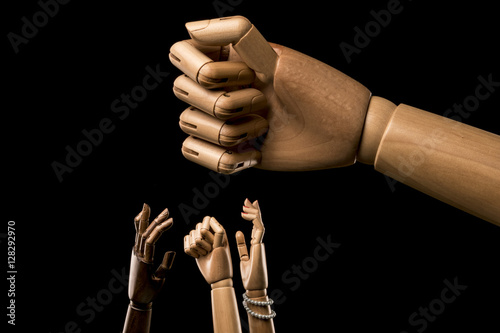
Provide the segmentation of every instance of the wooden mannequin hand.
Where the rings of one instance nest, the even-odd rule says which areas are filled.
[[[268,281],[266,257],[264,244],[262,243],[265,229],[262,221],[260,209],[258,201],[250,202],[247,198],[244,203],[242,215],[243,218],[248,221],[252,221],[253,225],[250,251],[249,255],[244,234],[240,231],[237,232],[236,237],[240,259],[240,268],[243,285],[247,291],[265,290],[268,286]]]
[[[294,171],[321,169],[350,165],[354,163],[371,94],[364,86],[333,68],[301,53],[279,45],[268,43],[251,23],[242,16],[231,17],[186,23],[191,40],[178,42],[172,46],[170,56],[171,62],[185,73],[174,81],[174,92],[178,98],[192,105],[181,114],[180,127],[190,135],[183,144],[183,153],[186,158],[221,173],[231,173],[253,166],[267,170]],[[249,140],[261,136],[258,140]]]
[[[248,20],[240,16],[186,23],[186,27],[192,39],[174,44],[171,49],[170,61],[185,73],[174,81],[174,93],[180,99],[192,105],[181,114],[180,125],[183,131],[190,135],[183,143],[182,152],[186,158],[210,169],[223,173],[232,173],[253,166],[263,169],[281,171],[304,171],[352,165],[356,160],[373,165],[376,170],[431,196],[500,226],[500,136],[404,104],[396,105],[389,101],[371,94],[364,86],[333,68],[301,53],[279,45],[269,44]]]
[[[144,204],[142,212],[135,218],[136,234],[136,239],[131,258],[129,285],[129,297],[132,303],[138,307],[148,307],[157,296],[164,285],[166,272],[171,268],[176,253],[171,251],[166,252],[161,264],[155,272],[153,266],[154,247],[156,242],[164,231],[168,230],[173,224],[172,218],[168,218],[168,209],[165,209],[148,227],[148,221],[150,213],[150,209],[148,205]]]
[[[249,332],[254,333],[254,332],[265,333],[275,333],[273,319],[276,314],[269,306],[272,302],[267,295],[268,279],[267,266],[265,248],[263,242],[264,230],[259,204],[257,200],[252,203],[247,198],[244,203],[243,210],[241,216],[248,221],[252,221],[253,225],[251,241],[250,254],[248,251],[244,235],[241,231],[237,231],[236,238],[240,260],[240,268],[243,284],[246,291],[244,295],[244,307],[248,313]],[[259,315],[265,316],[259,318]]]
[[[229,246],[225,230],[214,217],[206,216],[201,223],[197,224],[195,229],[185,236],[184,241],[184,249],[185,253],[195,258],[198,266],[205,280],[211,285],[212,313],[214,329],[214,333],[224,333],[228,332],[241,333],[241,328],[237,305],[232,280],[233,273]]]
[[[195,258],[198,266],[207,283],[212,284],[227,279],[231,279],[233,274],[230,251],[227,237],[224,229],[217,220],[213,217],[206,216],[203,220],[203,222],[196,225],[196,229],[192,230],[184,239],[184,249],[185,253]]]
[[[163,232],[169,229],[173,224],[172,218],[168,218],[168,209],[165,210],[149,224],[150,209],[148,205],[144,203],[143,210],[136,217],[134,221],[136,230],[135,244],[132,251],[129,278],[129,288],[128,292],[130,301],[122,333],[149,333],[151,320],[152,303],[157,297],[164,286],[166,273],[172,266],[175,256],[175,252],[169,251],[165,253],[161,265],[154,271],[153,265],[155,244]]]

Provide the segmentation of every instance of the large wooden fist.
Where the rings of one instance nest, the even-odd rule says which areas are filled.
[[[268,43],[253,25],[243,16],[230,17],[187,23],[186,27],[192,39],[176,43],[171,47],[170,61],[185,73],[174,81],[174,92],[178,98],[192,105],[180,117],[180,126],[189,136],[183,144],[183,154],[188,159],[218,172],[231,173],[253,166],[264,169],[282,171],[303,171],[351,165],[355,162],[364,122],[371,94],[364,86],[330,66],[294,50],[278,45]]]

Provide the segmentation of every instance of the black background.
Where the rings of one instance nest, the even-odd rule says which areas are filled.
[[[304,173],[282,173],[252,169],[227,179],[228,185],[218,191],[198,213],[185,220],[178,206],[184,204],[193,207],[194,193],[213,181],[208,171],[183,159],[179,149],[185,136],[178,127],[178,115],[187,106],[173,97],[172,82],[181,73],[168,62],[169,47],[176,41],[189,38],[184,28],[185,22],[219,16],[212,1],[142,2],[103,2],[73,1],[59,7],[59,12],[15,53],[6,35],[10,32],[20,34],[23,15],[30,19],[41,7],[36,1],[24,1],[16,6],[4,4],[4,76],[3,120],[4,220],[1,232],[6,233],[8,219],[16,222],[17,277],[16,286],[16,330],[31,326],[38,332],[63,332],[68,322],[74,321],[83,332],[120,332],[129,300],[125,291],[118,293],[92,318],[77,314],[77,307],[107,288],[113,272],[128,268],[134,233],[133,219],[146,201],[155,216],[168,206],[176,224],[157,243],[157,260],[169,249],[178,254],[161,299],[155,301],[151,331],[212,331],[210,289],[199,272],[193,259],[182,253],[183,237],[205,215],[214,216],[224,225],[232,243],[236,293],[240,303],[242,290],[233,236],[240,228],[249,236],[252,226],[238,216],[244,199],[259,200],[263,214],[269,274],[269,290],[283,290],[275,321],[277,332],[295,331],[301,326],[317,331],[358,332],[378,330],[386,332],[415,332],[423,326],[411,326],[408,317],[440,296],[447,278],[468,288],[421,332],[454,332],[461,328],[476,332],[498,332],[500,308],[500,229],[398,183],[390,186],[386,177],[366,165]],[[367,86],[373,94],[440,114],[474,92],[480,75],[500,81],[497,5],[486,1],[462,2],[402,1],[403,10],[348,63],[338,46],[342,42],[353,44],[355,26],[362,28],[373,19],[369,12],[387,8],[388,1],[292,2],[291,1],[233,1],[232,11],[226,10],[224,16],[243,15],[250,19],[268,40],[296,49],[335,67]],[[81,131],[95,129],[103,118],[110,118],[116,128],[60,182],[50,165],[55,161],[64,163],[67,145],[74,147],[85,138]],[[146,66],[157,67],[170,75],[121,121],[111,110],[111,103],[142,83]],[[329,237],[341,246],[297,285],[282,275],[314,254],[319,238]],[[500,135],[499,116],[500,92],[496,91],[463,122]],[[240,316],[247,320],[242,306]]]

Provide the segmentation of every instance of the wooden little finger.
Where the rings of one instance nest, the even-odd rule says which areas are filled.
[[[237,172],[251,167],[260,163],[261,157],[261,153],[254,149],[249,149],[243,152],[233,151],[194,137],[190,136],[183,142],[182,149],[183,156],[187,159],[209,169],[220,173],[229,174]]]

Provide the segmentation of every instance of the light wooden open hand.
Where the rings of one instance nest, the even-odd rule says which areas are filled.
[[[257,200],[252,203],[247,198],[244,203],[242,215],[244,219],[253,223],[250,252],[248,250],[243,232],[239,231],[237,232],[236,237],[240,259],[240,268],[243,285],[247,291],[250,290],[265,290],[268,286],[268,279],[265,249],[263,242],[263,238],[265,229],[262,221],[260,208]]]

